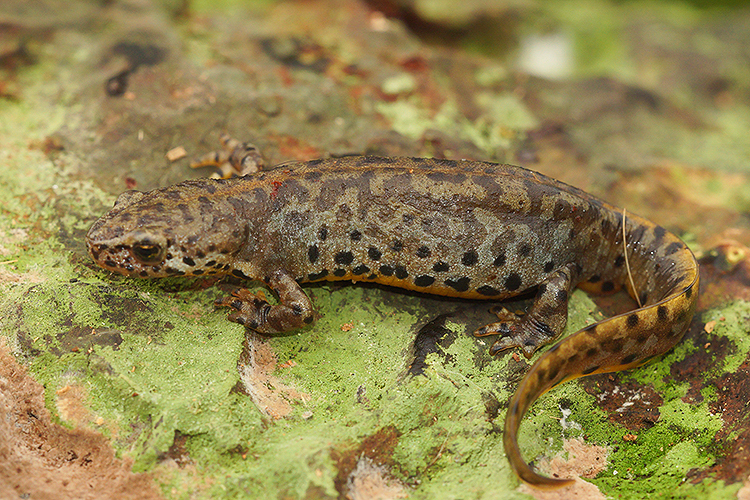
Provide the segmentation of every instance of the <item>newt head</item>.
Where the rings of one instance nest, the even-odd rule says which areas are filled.
[[[125,275],[143,277],[190,276],[227,274],[230,270],[236,254],[242,249],[247,237],[247,227],[230,214],[206,203],[207,196],[194,196],[195,182],[169,187],[148,192],[128,191],[119,196],[113,208],[92,225],[86,236],[86,243],[89,254],[97,265],[110,271]]]

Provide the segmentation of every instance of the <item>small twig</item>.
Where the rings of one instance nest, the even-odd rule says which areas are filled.
[[[626,209],[623,207],[622,233],[623,241],[623,249],[625,261],[626,268],[632,291],[639,308],[643,307],[633,279],[629,262],[627,247],[626,232]]]
[[[441,457],[445,447],[449,438],[448,436],[447,436],[440,447],[437,453],[433,459],[425,468],[423,472],[427,471],[427,470],[435,464]]]

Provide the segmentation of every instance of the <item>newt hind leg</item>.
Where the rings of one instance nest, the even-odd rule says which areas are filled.
[[[521,316],[516,315],[504,309],[497,313],[499,321],[485,326],[476,330],[473,334],[478,337],[493,335],[500,335],[499,339],[494,342],[490,349],[491,355],[515,347],[521,348],[524,354],[528,358],[539,348],[552,342],[563,330],[567,322],[567,310],[569,293],[573,286],[573,275],[576,265],[570,264],[552,273],[546,281],[540,284],[533,304],[525,315]]]
[[[263,158],[257,147],[252,144],[239,141],[233,138],[225,132],[220,137],[222,149],[210,152],[191,162],[189,167],[196,168],[208,166],[213,166],[219,168],[221,172],[221,178],[229,178],[235,176],[243,176],[257,172],[263,169],[264,165]]]

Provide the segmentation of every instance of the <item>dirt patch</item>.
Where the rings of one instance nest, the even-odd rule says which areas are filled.
[[[295,404],[308,401],[309,395],[285,384],[273,374],[278,364],[276,355],[266,340],[260,336],[252,333],[248,333],[243,351],[238,363],[239,372],[243,387],[241,391],[248,395],[260,410],[272,419],[276,420],[287,417],[292,413]]]
[[[605,498],[596,485],[582,480],[579,476],[589,478],[595,477],[607,466],[607,450],[603,447],[595,445],[587,445],[582,439],[572,439],[564,441],[563,447],[569,458],[556,457],[551,460],[540,463],[540,469],[555,477],[574,478],[574,483],[563,488],[552,490],[544,490],[532,487],[524,484],[520,486],[518,490],[530,495],[539,500],[553,500],[574,498],[601,499]]]
[[[341,496],[349,498],[367,498],[367,494],[383,493],[384,498],[398,498],[403,491],[402,486],[389,475],[387,466],[392,465],[392,455],[398,443],[400,434],[394,426],[390,425],[378,430],[375,434],[364,437],[355,447],[348,443],[332,451],[331,457],[337,465],[338,473],[335,484]]]
[[[722,415],[724,424],[722,429],[717,432],[714,441],[724,447],[719,454],[721,458],[712,466],[704,470],[690,471],[687,479],[696,484],[710,477],[716,480],[724,480],[728,484],[732,484],[747,478],[750,473],[750,430],[747,425],[750,417],[747,412],[747,402],[750,398],[750,361],[746,361],[733,373],[726,373],[713,382],[717,389],[717,401],[710,405],[713,413]]]
[[[603,410],[607,412],[609,421],[615,424],[620,425],[631,431],[638,431],[652,427],[660,418],[659,408],[663,403],[663,399],[652,387],[628,380],[624,380],[616,375],[602,375],[581,381],[586,392],[596,397],[598,403]]]
[[[85,428],[67,429],[51,421],[51,416],[44,403],[44,390],[12,356],[4,343],[0,341],[0,498],[67,499],[157,499],[162,498],[150,475],[131,473],[131,461],[118,459],[104,435]]]
[[[376,464],[363,455],[358,461],[356,469],[351,473],[347,481],[347,491],[346,498],[352,500],[390,500],[394,499],[407,498],[408,494],[405,487],[399,482],[391,477],[386,467]]]

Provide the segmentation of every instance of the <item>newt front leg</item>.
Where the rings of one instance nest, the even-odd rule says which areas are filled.
[[[315,316],[310,299],[295,280],[284,271],[280,270],[272,274],[266,283],[278,296],[280,304],[270,305],[263,293],[253,293],[246,289],[240,288],[232,293],[232,296],[215,300],[215,306],[230,307],[236,311],[229,315],[228,319],[264,334],[276,334],[299,328],[314,322]]]

